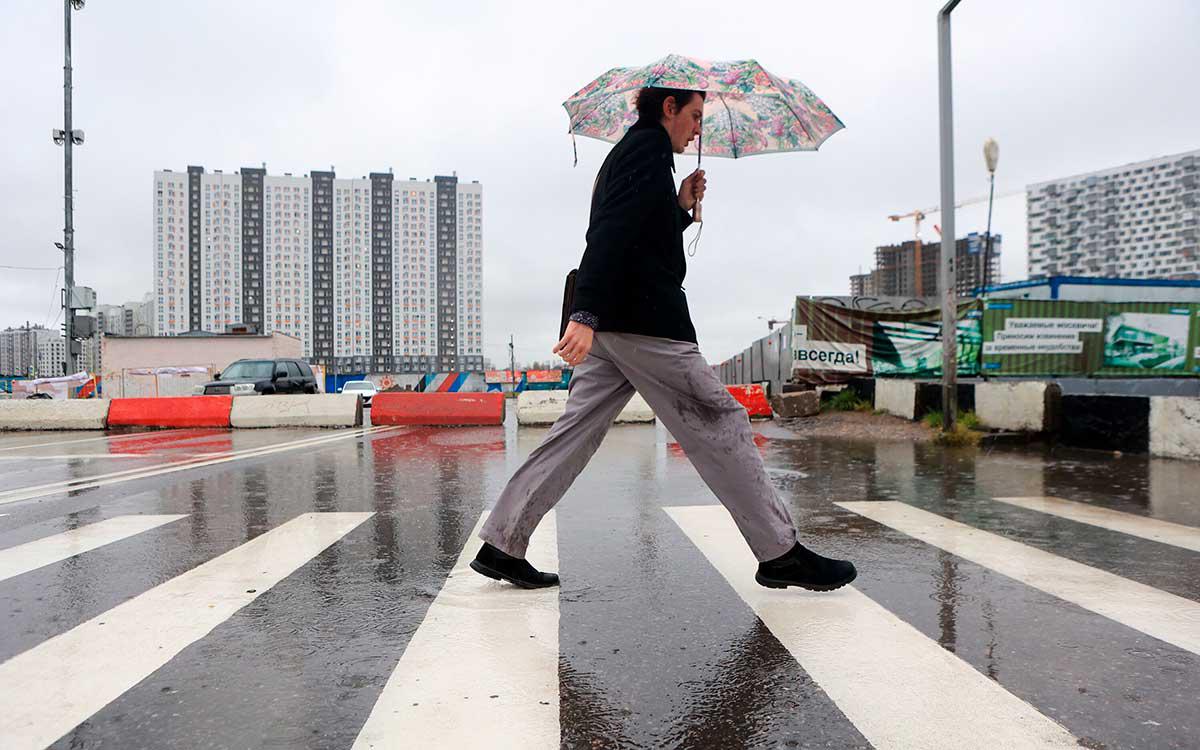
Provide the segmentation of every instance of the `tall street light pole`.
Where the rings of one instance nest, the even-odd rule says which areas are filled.
[[[950,0],[938,13],[939,81],[939,122],[941,206],[945,207],[943,211],[943,219],[939,281],[942,294],[942,308],[943,376],[942,385],[943,429],[949,431],[955,426],[957,407],[957,374],[956,370],[957,348],[957,318],[955,261],[956,249],[954,182],[950,14],[961,0]]]
[[[76,370],[76,360],[73,350],[74,321],[73,317],[74,293],[74,240],[73,217],[73,145],[81,145],[84,140],[83,132],[74,130],[72,124],[71,9],[80,10],[84,5],[84,0],[64,0],[64,130],[54,130],[52,135],[55,143],[64,146],[64,180],[65,184],[64,209],[65,218],[63,247],[64,257],[64,333],[65,339],[64,374],[73,374]]]
[[[982,278],[983,280],[982,288],[986,291],[989,285],[990,259],[992,240],[990,232],[994,192],[994,182],[995,172],[998,161],[998,143],[992,138],[987,138],[984,144],[984,151],[985,163],[989,173],[989,188],[988,213]]]

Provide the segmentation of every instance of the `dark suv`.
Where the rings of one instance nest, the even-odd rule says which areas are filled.
[[[318,393],[319,389],[312,371],[307,363],[296,359],[242,359],[232,363],[222,372],[216,373],[214,381],[194,387],[193,395],[223,395],[312,394]]]

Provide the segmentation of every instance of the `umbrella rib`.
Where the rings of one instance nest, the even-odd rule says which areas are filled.
[[[775,83],[777,89],[780,89],[781,93],[780,98],[792,114],[813,143],[814,149],[818,147],[819,143],[807,126],[804,121],[791,105],[785,96],[782,95],[782,89]],[[756,61],[753,63],[770,79],[775,78]]]
[[[603,102],[616,95],[623,95],[627,92],[635,88],[639,88],[653,87],[654,83],[662,78],[662,73],[657,76],[649,78],[642,86],[634,86],[611,93],[608,97],[604,97],[585,115],[580,117],[574,123],[570,123],[569,132],[574,134],[576,125],[577,126],[589,116],[597,111]]]
[[[731,148],[734,160],[737,158],[737,150],[736,133],[732,119],[732,115],[724,96],[718,91],[718,96],[726,111],[729,122],[730,130]]]

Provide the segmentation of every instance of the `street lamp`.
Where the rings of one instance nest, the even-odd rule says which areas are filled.
[[[988,212],[983,269],[983,288],[986,294],[989,283],[991,240],[990,230],[992,215],[995,170],[998,162],[998,144],[995,139],[989,137],[985,140],[983,148],[985,163],[989,173],[989,193]]]

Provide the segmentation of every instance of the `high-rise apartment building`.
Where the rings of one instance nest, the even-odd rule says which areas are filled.
[[[876,268],[870,273],[850,276],[851,294],[859,296],[914,297],[935,297],[938,293],[938,272],[941,249],[940,243],[922,243],[907,241],[899,245],[880,246],[876,250]],[[987,258],[986,284],[1000,283],[1000,257],[1002,246],[1002,234],[992,234],[990,252],[986,252],[986,236],[974,232],[956,241],[956,294],[961,297],[969,296],[985,284],[985,254]]]
[[[63,341],[58,332],[39,326],[27,326],[19,328],[8,328],[0,332],[0,375],[10,376],[31,377],[57,376],[62,374],[63,360],[63,350],[59,349],[59,359],[55,362],[44,356],[46,346],[55,340]]]
[[[1200,279],[1200,150],[1035,184],[1028,186],[1028,265],[1030,278],[1065,275],[1107,277]]]
[[[47,336],[39,345],[38,356],[38,368],[37,373],[38,377],[56,377],[64,374],[63,370],[65,366],[66,346],[65,339],[60,335]]]
[[[244,168],[232,176],[191,165],[186,172],[156,171],[154,204],[156,333],[167,336],[193,330],[222,331],[231,324],[250,324],[262,332],[280,332],[299,338],[310,361],[345,372],[419,372],[482,369],[482,185],[460,183],[456,176],[438,176],[431,180],[395,180],[390,171],[354,179],[338,178],[333,171],[313,171],[303,177],[266,175],[265,168]]]

